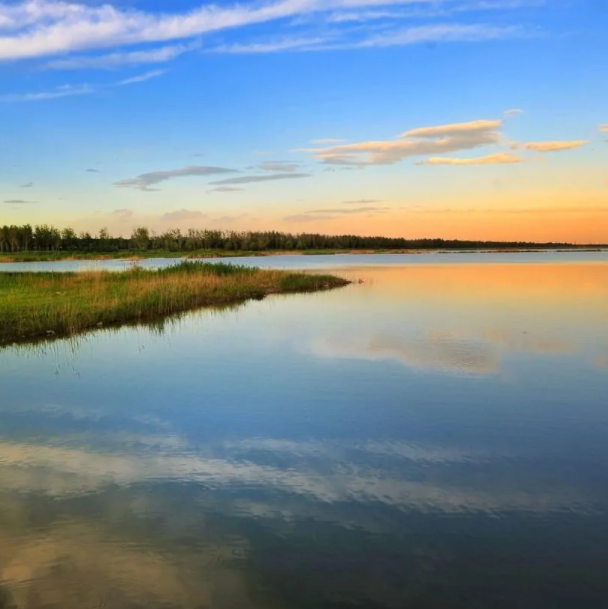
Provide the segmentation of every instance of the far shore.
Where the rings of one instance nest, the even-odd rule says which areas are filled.
[[[189,252],[179,252],[163,250],[121,251],[106,252],[68,251],[39,251],[10,253],[6,252],[0,253],[0,263],[50,262],[57,261],[93,261],[116,260],[135,262],[139,260],[155,258],[171,258],[187,260],[195,260],[219,258],[291,256],[297,255],[308,256],[333,255],[376,255],[380,254],[395,255],[450,254],[525,253],[544,253],[553,252],[570,253],[593,252],[608,252],[608,247],[580,247],[574,246],[570,248],[510,248],[478,249],[399,249],[377,250],[370,249],[318,250],[263,250],[259,251],[205,250]]]

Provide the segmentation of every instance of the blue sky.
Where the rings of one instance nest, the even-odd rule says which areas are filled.
[[[602,240],[602,223],[608,227],[608,76],[608,11],[604,0],[308,0],[207,4],[190,0],[116,3],[30,0],[0,3],[0,222],[47,222],[95,231],[104,226],[122,234],[143,223],[160,232],[169,226],[365,233],[420,236]]]

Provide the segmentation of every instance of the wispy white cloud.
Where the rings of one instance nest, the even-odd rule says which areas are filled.
[[[159,77],[165,74],[167,70],[154,70],[146,73],[129,78],[123,80],[118,82],[114,83],[114,86],[122,86],[144,82],[151,79]]]
[[[357,42],[335,46],[343,48],[377,48],[397,46],[404,46],[427,43],[456,42],[476,42],[515,37],[523,33],[520,27],[514,26],[496,26],[484,24],[440,24],[434,25],[408,28],[392,32],[378,34]]]
[[[0,101],[9,102],[22,102],[41,101],[80,95],[85,95],[93,93],[96,90],[87,84],[74,86],[70,85],[65,85],[51,91],[47,91],[32,93],[28,93],[8,94],[0,96]]]
[[[344,140],[336,138],[323,138],[319,139],[313,139],[310,143],[317,145],[335,144],[343,142]]]
[[[58,70],[101,69],[111,69],[125,66],[167,62],[175,59],[183,54],[200,48],[200,43],[190,44],[170,45],[152,49],[127,52],[119,52],[96,56],[79,56],[54,60],[47,63],[44,67],[51,69]]]
[[[608,123],[604,123],[606,124],[601,124],[599,127],[600,132],[608,132]]]
[[[50,91],[29,93],[9,94],[0,96],[0,101],[8,102],[41,101],[73,96],[92,94],[104,88],[111,87],[119,87],[144,82],[161,76],[165,74],[167,70],[155,70],[116,82],[109,83],[104,85],[98,85],[94,87],[88,84],[74,85],[64,85]]]
[[[328,14],[325,20],[330,23],[362,23],[370,21],[392,20],[446,18],[462,13],[484,11],[502,11],[543,5],[546,0],[499,0],[495,1],[465,2],[460,3],[456,2],[429,2],[425,7],[391,10],[377,8],[368,10],[351,9]],[[387,5],[394,5],[400,3],[381,3]]]
[[[576,149],[591,142],[587,140],[576,140],[574,141],[556,141],[534,142],[524,144],[524,148],[528,150],[543,153],[559,152]]]
[[[519,26],[496,26],[485,24],[467,24],[449,23],[443,24],[385,30],[379,33],[375,29],[362,31],[359,36],[353,36],[349,33],[338,30],[330,33],[325,33],[324,37],[296,39],[283,39],[276,41],[260,41],[217,46],[209,50],[215,53],[229,53],[250,54],[271,53],[284,51],[305,52],[378,48],[434,43],[467,42],[477,42],[517,37],[525,34]]]
[[[470,158],[459,158],[437,157],[432,157],[419,163],[422,165],[457,165],[461,166],[499,164],[508,164],[521,163],[527,160],[508,152],[502,152],[500,153],[490,154],[482,157]]]
[[[437,18],[437,4],[428,0],[289,0],[278,0],[262,3],[223,5],[204,5],[182,12],[150,12],[106,3],[102,4],[64,0],[23,0],[0,4],[0,61],[39,58],[73,53],[94,52],[112,48],[121,48],[120,52],[98,57],[59,58],[48,67],[74,69],[79,66],[88,67],[167,61],[186,51],[180,46],[129,52],[123,50],[126,46],[179,41],[252,25],[317,14],[331,14],[335,23],[339,23],[342,15],[350,11],[381,11],[391,7],[419,5],[429,18]],[[353,41],[330,42],[325,35],[321,41],[315,31],[298,39],[288,34],[281,40],[272,42],[254,41],[246,45],[229,44],[213,49],[222,52],[271,52],[280,50],[318,48],[363,48],[413,44],[432,41],[481,41],[507,37],[520,33],[517,27],[482,24],[439,24],[393,31]],[[456,0],[451,6],[464,8],[469,2]]]
[[[379,20],[395,20],[420,16],[429,17],[428,11],[412,11],[408,12],[383,10],[373,10],[361,11],[356,10],[333,13],[329,14],[326,19],[327,22],[339,24],[344,23],[360,23]]]
[[[259,54],[272,53],[284,51],[301,51],[314,49],[326,43],[328,39],[317,37],[313,38],[285,39],[247,43],[237,43],[217,46],[210,49],[209,52],[214,53],[237,54]]]

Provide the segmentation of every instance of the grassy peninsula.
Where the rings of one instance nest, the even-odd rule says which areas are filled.
[[[160,270],[146,270],[136,267],[123,272],[98,271],[75,273],[0,273],[0,344],[50,335],[70,335],[96,327],[130,322],[149,321],[204,306],[241,302],[250,299],[260,299],[269,294],[280,293],[309,292],[343,286],[350,282],[334,276],[259,269],[221,263],[215,264],[199,262],[186,261]]]

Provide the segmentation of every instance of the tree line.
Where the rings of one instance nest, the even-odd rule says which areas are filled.
[[[103,228],[95,235],[85,231],[78,233],[71,228],[60,229],[46,224],[33,226],[29,225],[0,225],[0,252],[48,251],[113,252],[128,250],[162,250],[175,252],[203,250],[252,251],[279,250],[361,250],[402,249],[406,250],[429,249],[458,249],[574,247],[567,243],[547,243],[490,241],[452,240],[436,238],[414,239],[351,235],[327,235],[312,233],[286,233],[275,231],[227,231],[204,229],[190,229],[183,232],[179,229],[173,229],[157,234],[144,227],[135,228],[129,237],[118,237],[110,235],[107,229]]]

